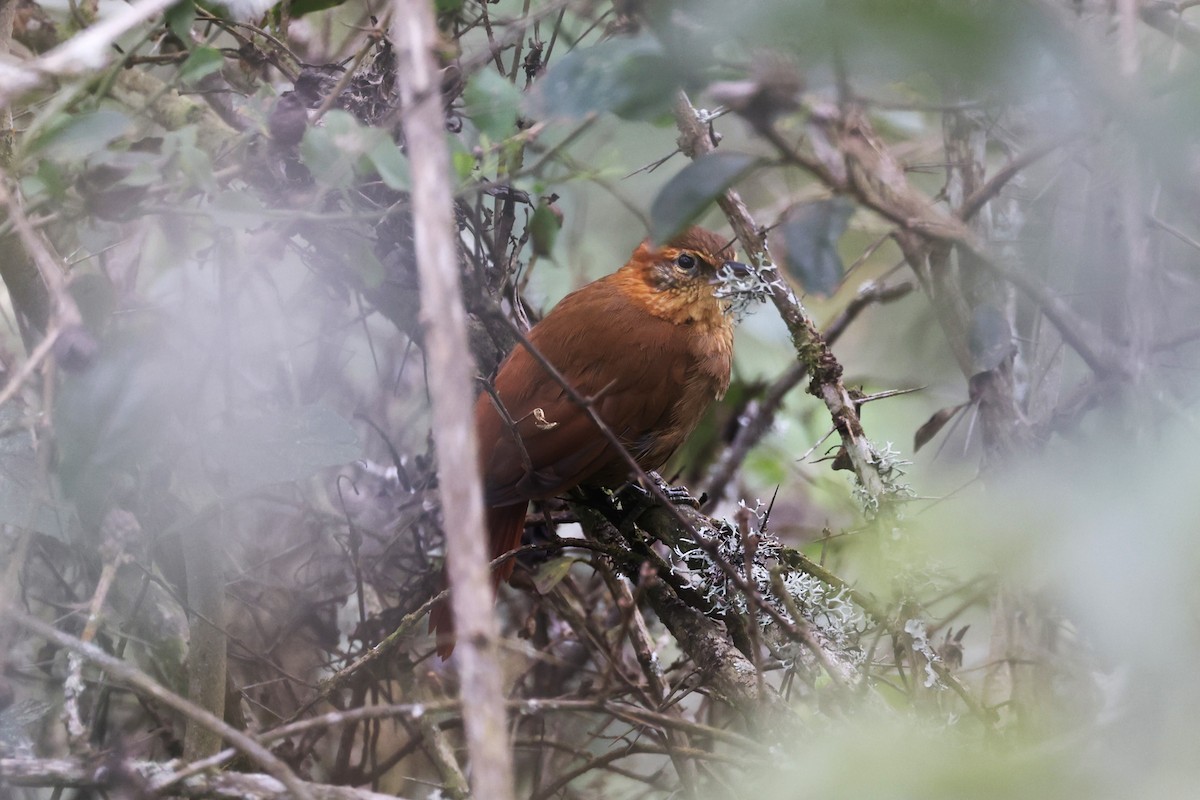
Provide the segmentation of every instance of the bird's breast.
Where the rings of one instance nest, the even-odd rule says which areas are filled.
[[[643,469],[659,469],[690,435],[712,401],[722,396],[729,383],[733,333],[730,327],[670,321],[654,313],[645,305],[601,280],[567,297],[530,333],[530,342],[591,407]],[[628,464],[586,412],[536,358],[520,345],[502,364],[495,381],[496,392],[512,423],[502,422],[488,397],[481,397],[476,409],[482,444],[482,465],[492,504],[552,496],[582,483],[613,486],[628,477]]]

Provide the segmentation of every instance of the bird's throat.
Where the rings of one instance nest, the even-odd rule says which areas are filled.
[[[701,282],[694,282],[664,287],[649,285],[642,274],[622,269],[610,277],[616,289],[624,295],[634,304],[643,308],[652,315],[677,325],[692,327],[699,335],[732,330],[732,321],[723,310],[721,302],[714,297],[711,287]]]

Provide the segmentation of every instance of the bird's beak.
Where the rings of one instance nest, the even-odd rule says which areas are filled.
[[[723,263],[720,273],[731,273],[734,278],[741,279],[747,278],[754,274],[752,268],[743,263],[730,260]],[[720,279],[714,279],[713,283],[718,283]]]

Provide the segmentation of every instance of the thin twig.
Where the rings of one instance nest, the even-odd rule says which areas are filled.
[[[880,503],[887,495],[888,483],[879,472],[877,456],[864,431],[853,400],[841,380],[842,368],[819,333],[816,325],[788,286],[779,279],[769,256],[764,238],[739,194],[730,188],[716,199],[747,254],[775,275],[776,279],[767,281],[771,284],[771,299],[788,330],[799,361],[805,364],[812,379],[810,392],[823,400],[835,424],[860,486],[873,503]],[[715,148],[712,138],[685,94],[680,93],[675,106],[676,124],[681,133],[680,141],[686,154],[693,158],[701,157]]]
[[[786,397],[808,374],[806,364],[796,361],[766,389],[752,412],[748,412],[744,420],[740,420],[733,442],[725,448],[704,479],[705,490],[709,497],[709,503],[715,503],[727,496],[733,477],[753,448],[770,429]],[[872,281],[863,285],[844,310],[829,323],[822,334],[829,346],[835,344],[854,320],[868,307],[874,304],[886,304],[907,296],[915,288],[912,283],[906,282],[889,287],[877,281]]]
[[[308,788],[285,763],[251,737],[227,724],[222,720],[165,688],[137,668],[106,653],[96,646],[68,635],[37,618],[15,608],[9,608],[6,617],[20,627],[62,648],[79,654],[98,667],[112,678],[129,684],[132,688],[181,714],[186,718],[222,737],[250,759],[283,783],[300,800],[316,800]]]

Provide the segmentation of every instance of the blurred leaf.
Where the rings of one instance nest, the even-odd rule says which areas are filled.
[[[179,40],[186,43],[191,41],[191,27],[196,17],[195,4],[194,0],[181,0],[165,11],[165,19],[170,30]]]
[[[919,451],[923,446],[936,437],[945,425],[951,421],[966,404],[961,404],[945,408],[936,412],[923,424],[919,427],[914,436],[914,452]]]
[[[361,450],[355,432],[346,420],[325,406],[314,405],[278,411],[267,416],[234,424],[209,436],[203,444],[207,467],[218,472],[221,484],[217,490],[224,495],[241,495],[268,486],[307,478],[319,469],[349,462],[361,456]]]
[[[69,292],[76,302],[86,328],[94,334],[101,334],[109,323],[112,315],[117,307],[117,297],[116,290],[111,280],[104,273],[82,273],[74,276],[68,286]]]
[[[985,304],[974,309],[971,322],[968,342],[974,368],[976,372],[988,372],[1000,365],[1011,353],[1014,347],[1012,333],[1007,317],[993,305]]]
[[[39,194],[44,193],[51,198],[60,199],[64,196],[70,184],[59,165],[48,159],[39,160],[35,175],[21,179],[23,190],[31,201]]]
[[[824,295],[832,294],[842,279],[844,268],[836,246],[855,208],[851,201],[839,197],[796,204],[784,213],[784,221],[778,228],[778,236],[783,246],[778,254],[783,265],[800,283],[806,292]]]
[[[32,434],[24,422],[14,401],[0,408],[0,523],[57,537],[63,536],[67,513],[46,500],[47,488],[38,478],[40,472]]]
[[[390,137],[384,136],[370,152],[367,157],[382,181],[390,188],[400,191],[407,191],[411,186],[411,179],[408,159]]]
[[[637,120],[652,119],[669,111],[672,100],[683,81],[683,73],[665,53],[657,40],[647,35],[628,38],[613,38],[591,47],[577,49],[555,60],[537,85],[537,90],[531,100],[533,114],[577,118],[596,112],[611,112],[623,118]]]
[[[369,292],[381,287],[386,279],[387,273],[370,243],[362,237],[354,237],[354,242],[346,251],[351,257],[347,259],[347,268],[358,274],[361,279],[362,287]]]
[[[493,69],[484,69],[470,79],[464,92],[465,107],[464,114],[474,122],[476,126],[494,142],[501,142],[516,132],[516,122],[522,94],[516,86]]]
[[[96,361],[86,370],[66,375],[56,396],[55,430],[58,449],[57,470],[66,495],[77,505],[82,520],[89,525],[97,524],[110,504],[117,487],[134,481],[132,475],[153,473],[163,457],[169,457],[179,442],[173,412],[195,385],[194,374],[165,348],[166,332],[157,326],[142,330],[123,330],[105,338]]]
[[[473,174],[476,166],[476,160],[474,156],[463,147],[460,141],[457,137],[450,137],[453,144],[451,148],[451,153],[452,165],[460,182],[468,180]]]
[[[568,557],[557,557],[549,560],[539,566],[532,578],[539,595],[546,595],[556,587],[569,573],[573,565],[580,560]]]
[[[562,225],[561,213],[556,214],[554,210],[548,204],[538,205],[529,223],[531,240],[534,253],[540,256],[551,256],[557,237]]]
[[[215,224],[236,229],[243,229],[262,224],[266,208],[260,200],[249,193],[233,190],[226,190],[215,194],[205,208]]]
[[[186,82],[195,81],[219,71],[224,63],[224,57],[220,50],[212,47],[201,46],[195,48],[181,66],[178,75],[179,79]]]
[[[61,160],[80,160],[107,147],[109,143],[130,131],[134,121],[122,112],[108,108],[101,108],[97,110],[71,116],[53,127],[35,141],[31,150],[45,157]]]
[[[201,188],[210,193],[215,193],[219,189],[213,176],[213,168],[209,154],[197,146],[197,130],[195,126],[186,126],[176,131],[171,131],[164,134],[162,152],[172,166],[176,167],[183,176],[187,178],[191,186]]]
[[[319,181],[334,188],[344,188],[350,185],[355,175],[376,173],[390,188],[407,189],[410,181],[407,161],[385,130],[364,126],[348,112],[333,109],[323,118],[323,125],[308,128],[300,145],[300,153],[304,163]]]
[[[802,69],[822,69],[837,59],[852,81],[890,85],[930,75],[942,85],[951,75],[956,83],[979,82],[992,85],[1008,81],[1030,62],[1030,50],[1045,34],[1045,26],[1028,4],[997,0],[964,3],[959,0],[839,0],[833,4],[824,0],[763,0],[750,14],[735,4],[711,3],[714,25],[722,26],[733,35],[747,38],[764,50],[778,49],[795,57]]]
[[[323,119],[324,125],[308,128],[300,145],[300,154],[304,163],[319,181],[333,188],[344,188],[349,186],[354,175],[354,166],[358,159],[367,152],[362,129],[351,115],[341,110],[331,110]]]
[[[292,18],[298,18],[314,12],[321,11],[337,7],[343,4],[346,0],[293,0],[289,8],[289,12]],[[277,11],[280,6],[276,6]]]
[[[450,14],[458,12],[463,6],[464,0],[435,0],[435,9],[438,14]]]
[[[712,201],[757,164],[757,157],[748,154],[718,152],[702,156],[689,164],[672,178],[660,191],[651,205],[651,238],[656,242],[666,242],[701,216]]]

